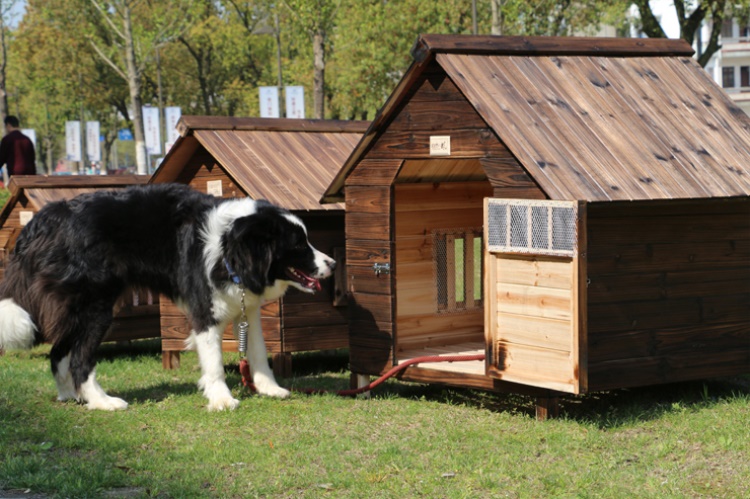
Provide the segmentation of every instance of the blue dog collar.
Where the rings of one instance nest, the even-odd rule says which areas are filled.
[[[241,284],[241,280],[239,276],[234,272],[226,258],[224,258],[223,261],[225,265],[225,267],[228,272],[229,276],[231,279],[235,284],[239,285]]]

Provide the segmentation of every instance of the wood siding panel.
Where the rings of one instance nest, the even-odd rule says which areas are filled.
[[[633,217],[624,217],[624,207],[616,205],[589,205],[588,316],[589,347],[589,385],[592,390],[607,389],[621,377],[622,386],[632,386],[744,373],[750,371],[750,363],[741,364],[741,359],[748,359],[750,348],[750,204],[745,199],[696,201],[671,204],[651,203],[647,206],[635,206]]]

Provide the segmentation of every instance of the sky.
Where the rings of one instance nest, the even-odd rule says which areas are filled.
[[[11,28],[15,28],[18,24],[23,16],[25,12],[26,4],[26,0],[17,0],[14,4],[11,10],[10,18],[8,23]]]

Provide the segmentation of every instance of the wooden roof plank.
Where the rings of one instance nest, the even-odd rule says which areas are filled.
[[[251,131],[259,130],[266,131],[292,132],[343,133],[365,133],[370,122],[349,120],[321,120],[278,118],[271,119],[267,118],[256,118],[213,116],[200,116],[182,115],[177,124],[177,130],[183,136],[188,134],[192,130],[218,130]]]
[[[651,132],[663,143],[661,150],[654,153],[665,159],[657,163],[675,167],[667,171],[674,175],[676,184],[693,189],[686,197],[706,197],[739,194],[735,189],[729,190],[721,179],[717,177],[715,169],[718,165],[714,159],[697,153],[704,148],[705,138],[696,133],[691,125],[693,121],[686,107],[680,101],[674,99],[669,87],[678,83],[669,69],[658,66],[659,59],[633,59],[629,60],[605,60],[602,64],[617,71],[618,77],[616,85],[622,85],[623,91],[628,93]],[[638,101],[632,96],[641,96]]]
[[[632,97],[632,90],[623,90],[620,73],[606,69],[606,64],[612,58],[581,58],[571,62],[566,69],[580,81],[588,83],[583,94],[593,108],[596,121],[607,130],[608,145],[619,159],[623,173],[631,175],[645,185],[654,185],[658,190],[652,191],[643,199],[662,198],[690,197],[703,190],[699,183],[693,181],[689,189],[683,180],[681,173],[675,173],[675,161],[670,154],[664,152],[665,144],[644,120],[644,113],[641,102]]]
[[[725,192],[735,195],[750,193],[750,178],[739,176],[729,169],[733,164],[742,167],[750,162],[750,155],[747,148],[750,135],[737,125],[737,121],[732,119],[733,124],[728,123],[724,118],[714,112],[714,108],[720,109],[722,103],[731,103],[731,99],[713,82],[713,88],[700,83],[700,89],[697,93],[693,87],[698,84],[700,75],[706,71],[695,62],[694,68],[686,67],[685,63],[677,59],[656,61],[656,67],[664,67],[668,64],[668,68],[675,76],[675,83],[668,85],[665,89],[671,98],[676,99],[687,96],[687,105],[682,106],[685,118],[683,127],[679,129],[682,133],[696,135],[694,140],[703,145],[703,149],[694,153],[700,158],[709,160],[702,163],[704,174],[721,183]],[[742,154],[732,146],[739,141],[743,150]],[[689,69],[689,74],[684,74],[682,69]],[[711,155],[707,159],[704,150]]]
[[[590,178],[576,174],[576,167],[567,156],[559,154],[556,150],[562,147],[520,92],[521,91],[501,67],[491,66],[489,72],[487,65],[492,63],[488,59],[462,55],[444,56],[440,53],[437,60],[445,67],[452,68],[447,72],[453,77],[454,82],[475,105],[488,123],[498,134],[503,142],[513,151],[524,166],[539,182],[552,199],[569,199],[571,193],[583,192],[587,200],[609,200],[608,194]]]
[[[422,61],[437,53],[452,53],[486,55],[529,55],[538,56],[561,55],[578,56],[601,55],[612,57],[693,55],[694,51],[688,43],[680,39],[650,39],[626,38],[518,36],[490,36],[486,35],[470,36],[466,35],[460,36],[433,34],[424,34],[419,37],[412,49],[412,55],[416,61]]]
[[[316,208],[312,201],[317,197],[308,192],[299,180],[305,170],[296,171],[290,167],[291,155],[288,147],[284,147],[279,143],[282,133],[271,142],[264,133],[250,133],[241,137],[235,134],[231,135],[234,139],[241,141],[251,147],[260,161],[253,171],[254,175],[259,175],[269,180],[262,185],[264,197],[274,203],[288,208],[293,206],[297,209],[307,210]]]
[[[556,58],[534,58],[534,63],[541,69],[538,78],[548,81],[551,89],[565,96],[565,102],[570,106],[570,110],[580,121],[576,136],[589,145],[592,154],[600,159],[600,163],[594,163],[608,170],[612,176],[618,179],[618,185],[623,192],[616,197],[635,199],[647,197],[663,197],[667,195],[659,180],[644,182],[648,175],[641,165],[644,158],[639,158],[638,150],[633,151],[633,137],[629,136],[624,121],[628,113],[615,112],[612,100],[602,95],[597,84],[593,83],[580,73],[572,71],[573,66],[585,61],[586,57],[576,57]],[[592,84],[594,88],[590,88],[587,84]]]
[[[696,107],[693,113],[704,124],[710,135],[723,149],[726,160],[726,164],[721,165],[727,178],[739,185],[744,193],[750,192],[750,120],[747,114],[738,107],[695,61],[688,59],[675,64],[675,70],[680,77],[679,82],[685,85],[684,90],[704,107]],[[694,74],[695,79],[688,79],[688,74]]]
[[[562,76],[559,71],[555,71],[556,65],[546,58],[511,57],[506,60],[513,62],[528,79],[528,87],[537,87],[542,93],[543,103],[537,106],[540,112],[547,112],[551,115],[550,120],[556,124],[556,133],[565,139],[568,150],[582,158],[582,168],[586,169],[592,177],[597,178],[605,190],[620,191],[617,197],[624,196],[635,198],[643,197],[646,192],[644,185],[631,175],[623,175],[624,168],[611,168],[610,165],[622,165],[621,160],[610,151],[608,143],[601,141],[596,130],[589,127],[583,114],[578,112],[576,102],[579,97],[574,90],[575,86],[570,79]]]

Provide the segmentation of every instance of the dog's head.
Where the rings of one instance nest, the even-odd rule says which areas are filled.
[[[253,293],[261,294],[266,287],[273,286],[277,280],[288,281],[291,285],[304,292],[313,293],[321,289],[319,279],[330,277],[335,267],[335,261],[312,246],[308,241],[306,227],[300,219],[287,211],[263,201],[258,201],[256,213],[236,219],[231,228],[224,236],[225,259],[229,272],[236,274],[242,284]]]

